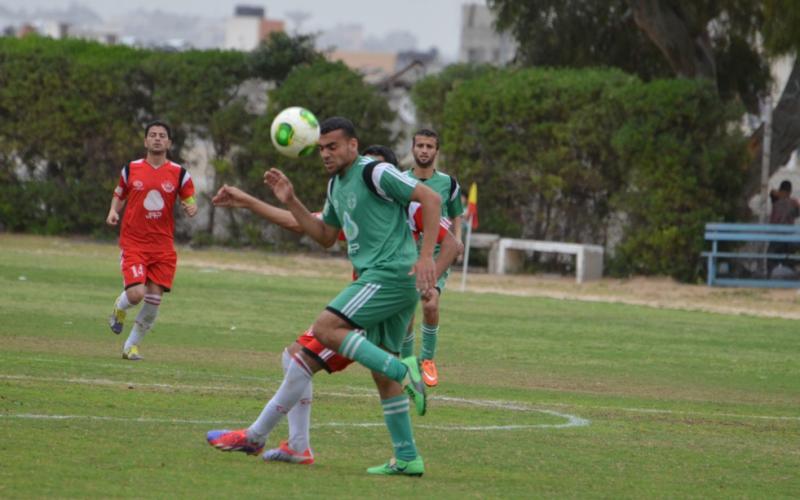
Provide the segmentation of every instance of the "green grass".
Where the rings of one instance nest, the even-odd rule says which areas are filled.
[[[300,333],[348,279],[348,275],[270,276],[251,271],[214,270],[213,263],[236,263],[236,253],[214,251],[201,253],[203,267],[181,266],[172,293],[166,296],[156,327],[141,346],[146,360],[136,364],[120,360],[122,337],[111,335],[104,321],[121,286],[116,247],[73,240],[0,235],[0,498],[63,497],[370,497],[476,498],[565,497],[641,498],[646,497],[796,497],[800,491],[800,340],[796,322],[591,302],[565,301],[449,291],[443,297],[438,363],[442,384],[433,392],[427,417],[414,417],[417,442],[427,466],[423,479],[367,477],[364,469],[388,459],[391,449],[385,428],[357,426],[382,423],[381,411],[367,370],[355,365],[342,374],[316,376],[312,439],[318,463],[310,467],[265,464],[253,457],[218,452],[204,443],[206,430],[249,425],[281,380],[280,351]],[[269,266],[298,267],[292,257],[262,256]],[[556,427],[567,422],[566,414],[590,421],[586,426]],[[286,436],[283,424],[269,437],[272,445]],[[257,265],[259,254],[243,253],[242,260]],[[527,426],[507,431],[491,426]]]

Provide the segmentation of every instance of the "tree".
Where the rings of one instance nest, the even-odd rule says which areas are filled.
[[[263,173],[268,168],[276,166],[287,171],[299,196],[309,204],[309,208],[321,207],[325,197],[324,171],[317,154],[305,158],[291,159],[281,156],[272,145],[270,137],[271,121],[285,107],[301,104],[313,112],[319,120],[334,116],[343,116],[352,120],[355,125],[362,148],[370,144],[393,144],[396,138],[389,125],[397,118],[395,112],[390,109],[386,100],[375,88],[365,83],[360,75],[341,63],[320,60],[307,65],[296,66],[289,74],[281,86],[270,91],[268,111],[256,120],[253,126],[252,139],[237,157],[232,167],[244,181],[244,188],[253,193],[263,193],[268,197],[272,196],[263,189]],[[247,228],[255,223],[252,219],[244,222],[246,233],[259,233]]]
[[[281,83],[296,66],[318,62],[324,59],[324,55],[315,49],[315,37],[311,35],[301,35],[291,36],[282,32],[274,32],[253,51],[248,55],[248,63],[251,75],[256,78]]]
[[[742,136],[726,125],[742,110],[734,104],[724,104],[708,81],[680,79],[645,82],[617,70],[498,69],[460,83],[448,94],[442,114],[443,167],[460,178],[481,185],[481,203],[492,208],[481,219],[486,231],[527,238],[605,244],[620,240],[612,268],[617,273],[669,274],[686,281],[696,277],[702,244],[702,225],[709,220],[735,219],[743,181],[741,173],[747,161]],[[615,229],[613,221],[620,216],[626,222]]]
[[[701,0],[690,2],[679,2],[675,0],[565,0],[489,0],[489,5],[498,13],[498,28],[512,30],[521,45],[523,54],[529,53],[532,40],[546,38],[546,44],[560,60],[559,65],[580,66],[585,65],[585,58],[574,57],[569,51],[561,51],[560,47],[577,45],[598,56],[598,62],[629,70],[625,64],[635,63],[633,72],[644,77],[651,73],[652,61],[648,58],[631,57],[629,63],[605,56],[598,50],[604,40],[609,40],[606,29],[609,24],[601,14],[610,12],[611,26],[625,26],[624,31],[632,26],[624,21],[631,19],[669,66],[673,76],[711,80],[724,100],[739,100],[750,113],[758,113],[760,98],[768,88],[770,57],[796,52],[800,44],[800,3],[789,0],[744,1],[740,0]],[[800,143],[800,70],[797,61],[785,89],[775,108],[770,170],[774,171],[787,160]],[[759,187],[762,132],[761,128],[751,136],[750,149],[754,160],[748,172],[748,192],[755,193]],[[626,47],[633,34],[622,33],[617,42],[612,38],[606,53],[618,53],[613,47]],[[582,23],[575,17],[588,11],[601,13]],[[538,64],[536,59],[526,59],[526,63]],[[759,46],[759,39],[764,41],[763,48]]]
[[[636,27],[626,0],[488,0],[488,5],[496,12],[498,29],[511,32],[518,43],[517,63],[526,66],[569,67],[577,68],[603,66],[616,67],[645,79],[669,76],[670,69],[656,49]]]
[[[11,229],[50,233],[72,232],[89,233],[103,226],[97,215],[106,211],[111,191],[124,161],[130,158],[141,139],[141,132],[131,119],[142,100],[141,94],[127,83],[136,79],[137,66],[144,56],[142,52],[123,47],[104,48],[98,44],[75,40],[59,42],[35,37],[20,40],[5,38],[0,41],[0,132],[0,219]]]
[[[429,125],[436,130],[442,129],[444,108],[448,94],[458,85],[465,81],[481,76],[494,70],[492,65],[452,64],[434,77],[424,78],[414,85],[411,92],[414,103],[416,107],[418,121]]]

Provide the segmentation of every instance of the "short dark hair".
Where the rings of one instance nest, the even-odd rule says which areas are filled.
[[[145,138],[147,137],[151,128],[157,126],[163,127],[166,130],[168,138],[171,142],[172,138],[171,129],[169,125],[165,122],[160,120],[155,120],[148,123],[145,128]]]
[[[790,181],[786,180],[785,180],[780,183],[779,190],[784,192],[791,193],[792,191],[792,185]]]
[[[412,146],[415,145],[416,136],[420,136],[431,137],[436,140],[436,148],[439,149],[440,143],[439,135],[432,129],[423,128],[416,131],[413,136],[412,141]]]
[[[377,155],[383,157],[385,162],[389,163],[393,165],[397,166],[397,158],[395,154],[389,147],[381,145],[371,145],[363,150],[362,155]]]
[[[345,135],[349,138],[357,138],[356,130],[352,122],[346,118],[337,116],[336,116],[325,119],[320,125],[320,134],[326,134],[338,130],[342,130]]]

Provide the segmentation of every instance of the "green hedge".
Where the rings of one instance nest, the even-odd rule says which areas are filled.
[[[744,141],[735,124],[740,111],[721,102],[712,87],[699,81],[669,80],[646,83],[617,70],[593,69],[588,70],[510,69],[489,71],[447,86],[453,75],[442,74],[438,86],[426,81],[428,88],[438,89],[439,97],[435,103],[416,92],[417,104],[443,135],[443,168],[455,174],[466,187],[472,180],[479,184],[481,230],[516,237],[601,244],[613,248],[608,261],[613,274],[667,274],[683,280],[694,280],[699,270],[703,223],[714,220],[735,220],[742,205],[744,170],[748,160]]]
[[[392,144],[388,126],[395,118],[385,99],[345,65],[326,62],[307,37],[292,38],[278,33],[252,53],[213,50],[172,53],[106,45],[80,40],[57,40],[35,37],[21,39],[0,37],[0,229],[54,234],[79,233],[110,237],[117,233],[106,228],[104,223],[113,190],[124,162],[143,156],[143,124],[155,118],[168,120],[174,132],[171,159],[182,163],[188,138],[210,141],[214,148],[210,161],[216,172],[214,190],[224,182],[238,184],[265,196],[261,177],[266,167],[285,164],[301,196],[313,207],[322,204],[326,177],[318,158],[293,163],[277,156],[269,138],[270,121],[281,107],[300,104],[314,111],[321,119],[335,113],[353,118],[366,140]],[[215,217],[211,207],[208,228],[197,228],[191,236],[199,241],[210,241],[215,225],[223,221],[234,238],[244,239],[261,233],[250,226],[257,222],[237,213],[229,220]],[[269,98],[271,108],[262,116],[253,114],[239,88],[252,77],[277,83]],[[197,200],[208,208],[208,196]]]

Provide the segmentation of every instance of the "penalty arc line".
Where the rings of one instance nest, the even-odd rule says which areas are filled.
[[[119,381],[103,379],[37,377],[22,375],[0,374],[0,379],[13,380],[24,380],[36,382],[51,382],[109,386],[125,385],[139,387],[149,387],[158,389],[216,391],[223,390],[250,393],[270,393],[266,389],[252,388],[244,388],[236,386],[211,386],[183,384],[144,383]],[[653,408],[637,408],[587,405],[571,405],[558,403],[554,406],[581,408],[592,410],[607,410],[633,413],[654,414],[664,414],[694,416],[710,418],[734,418],[764,420],[795,421],[800,422],[800,416],[762,415],[737,414],[733,413],[709,413],[693,411],[661,409]],[[430,396],[429,400],[438,400],[477,406],[527,412],[532,411],[543,413],[547,413],[552,411],[505,401],[483,400],[466,399],[443,396]],[[359,398],[374,396],[372,392],[358,388],[351,388],[358,393],[321,392],[316,393],[321,396]],[[583,423],[581,418],[575,417],[577,421],[568,420],[574,416],[564,413],[552,412],[552,415],[568,419],[567,424],[558,424],[573,427],[589,425],[590,421]]]
[[[539,413],[565,419],[566,422],[554,424],[519,424],[480,426],[419,424],[417,428],[447,431],[501,431],[546,428],[557,429],[588,426],[590,421],[574,415],[501,401],[476,400],[438,396],[431,399],[482,407],[486,407],[531,413]],[[231,390],[231,387],[213,386],[178,385],[158,383],[142,383],[126,382],[103,379],[36,377],[21,375],[0,374],[0,379],[13,380],[24,380],[36,382],[55,382],[107,386],[128,386],[149,387],[161,389],[212,390]],[[136,418],[86,415],[52,415],[30,414],[0,414],[0,418],[49,419],[58,420],[79,419],[165,423],[206,424],[231,424],[231,422],[179,419],[157,419],[144,417]],[[312,425],[315,427],[362,427],[383,426],[385,423],[352,423],[331,422]],[[372,398],[373,395],[332,392],[319,392],[322,396],[356,398]]]
[[[0,419],[47,420],[82,420],[145,423],[205,425],[227,426],[231,424],[246,425],[250,422],[223,420],[171,419],[167,418],[133,417],[121,417],[90,415],[57,415],[24,413],[26,414],[0,414]],[[415,428],[442,431],[475,431],[479,432],[492,431],[503,431],[552,428],[556,429],[589,425],[588,421],[571,415],[543,410],[531,410],[566,418],[568,422],[560,424],[530,424],[508,425],[480,426],[448,425],[434,425],[424,424],[416,425]],[[312,424],[312,428],[332,427],[339,428],[348,427],[361,428],[384,427],[386,423],[367,423],[328,422],[324,423]]]

